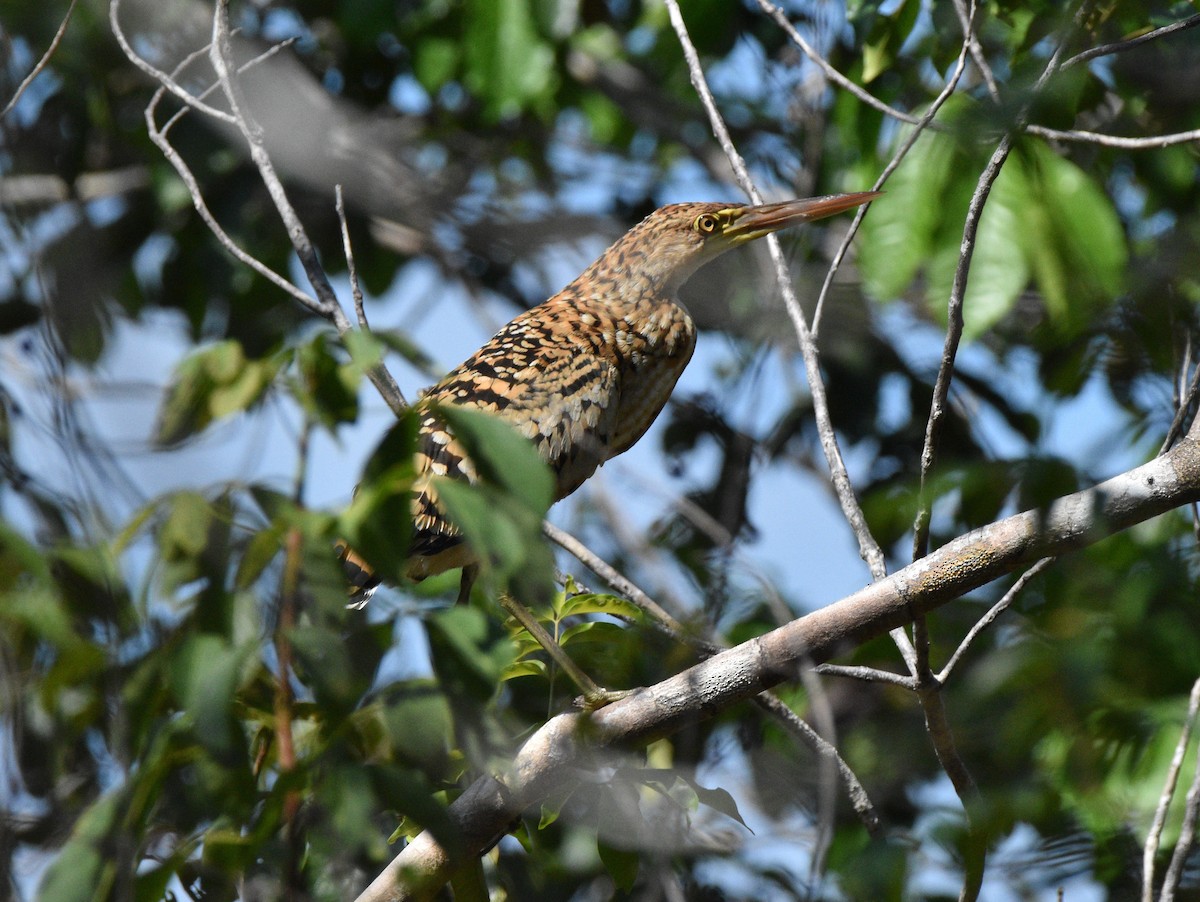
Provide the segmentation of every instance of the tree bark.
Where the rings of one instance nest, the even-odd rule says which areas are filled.
[[[1167,511],[1200,500],[1200,445],[1190,436],[1165,455],[1086,490],[1056,500],[1045,508],[1023,512],[963,535],[903,569],[839,601],[706,660],[654,686],[643,688],[595,712],[562,714],[549,721],[524,744],[506,774],[479,778],[448,810],[460,833],[452,849],[426,831],[408,844],[359,897],[358,902],[395,902],[430,898],[459,865],[476,857],[497,841],[520,814],[572,779],[578,768],[592,769],[603,750],[640,746],[702,720],[779,683],[797,679],[801,668],[817,665],[1026,564],[1086,546]]]

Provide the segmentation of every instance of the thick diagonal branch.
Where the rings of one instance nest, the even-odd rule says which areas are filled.
[[[409,844],[359,898],[359,902],[429,898],[459,864],[479,854],[508,829],[514,819],[557,786],[596,764],[594,757],[607,747],[640,745],[707,718],[778,683],[796,679],[802,666],[820,663],[1029,563],[1085,546],[1172,509],[1200,500],[1200,443],[1190,436],[1167,454],[1090,489],[1059,499],[1046,508],[1018,514],[959,537],[909,566],[833,604],[711,658],[659,684],[641,690],[590,715],[566,714],[552,719],[528,740],[505,775],[477,780],[449,809],[450,820],[459,827],[461,841],[451,850],[426,832]]]

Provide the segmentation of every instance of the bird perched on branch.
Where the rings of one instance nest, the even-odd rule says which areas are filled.
[[[783,228],[831,216],[871,201],[879,192],[862,192],[752,206],[715,203],[683,203],[661,207],[631,229],[561,292],[513,319],[479,350],[422,396],[421,405],[461,405],[497,415],[530,440],[555,475],[555,501],[572,493],[605,462],[629,449],[646,431],[662,409],[692,355],[697,337],[694,322],[675,296],[678,289],[699,267],[726,251]],[[475,481],[473,467],[445,426],[431,409],[421,420],[416,466],[418,476],[413,504],[414,538],[407,554],[406,574],[415,580],[463,566],[462,601],[468,593],[479,563],[455,526],[444,517],[431,478],[438,475]],[[368,593],[379,581],[368,564],[347,547],[342,556],[355,590]],[[580,675],[557,646],[547,649],[578,683]],[[604,692],[583,675],[585,696]]]

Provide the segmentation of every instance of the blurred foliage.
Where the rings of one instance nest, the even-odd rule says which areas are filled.
[[[344,536],[390,581],[400,582],[416,415],[400,417],[369,456],[354,502],[336,514],[303,504],[309,430],[340,436],[358,420],[369,367],[398,357],[426,370],[438,355],[401,332],[336,338],[264,278],[235,262],[214,240],[173,170],[147,138],[143,114],[153,86],[124,59],[100,2],[79,4],[49,66],[0,124],[0,341],[0,687],[0,887],[23,899],[352,898],[396,851],[387,840],[427,829],[453,847],[446,806],[479,771],[501,767],[525,734],[572,695],[528,636],[496,616],[491,594],[508,589],[530,600],[548,629],[606,686],[647,685],[689,665],[694,654],[649,626],[624,600],[573,584],[558,593],[538,525],[549,500],[545,470],[495,422],[446,411],[488,478],[479,487],[445,486],[447,502],[490,565],[470,606],[452,607],[453,575],[413,588],[405,619],[349,609],[333,542]],[[1055,563],[973,647],[945,696],[960,751],[981,787],[971,838],[951,806],[914,699],[897,687],[825,681],[842,753],[861,778],[888,828],[874,839],[839,801],[823,877],[796,864],[812,847],[755,855],[756,838],[809,837],[822,787],[817,759],[754,708],[738,708],[681,732],[530,814],[485,862],[488,881],[514,899],[639,898],[754,899],[938,897],[929,862],[942,861],[951,887],[968,843],[1021,845],[993,855],[987,884],[1030,898],[1085,876],[1120,899],[1139,881],[1141,846],[1200,658],[1194,540],[1181,517],[1165,517]],[[246,89],[275,161],[327,267],[345,267],[331,188],[344,184],[359,274],[368,292],[382,295],[420,261],[473,296],[525,307],[553,293],[563,255],[598,244],[669,198],[735,196],[662,4],[603,0],[464,0],[316,2],[235,5],[240,58],[292,37],[292,47],[246,70]],[[1021,136],[986,205],[966,298],[966,338],[931,480],[934,543],[1076,489],[1157,449],[1193,351],[1200,289],[1200,164],[1195,143],[1139,150]],[[974,67],[874,203],[819,333],[831,408],[872,528],[896,567],[907,561],[928,405],[966,206],[995,143],[1026,111],[1034,124],[1141,138],[1200,128],[1200,59],[1193,30],[1065,69],[1033,94],[1050,53],[1061,44],[1064,57],[1194,15],[1196,3],[987,0],[975,23],[997,96]],[[715,266],[682,293],[703,329],[722,333],[729,355],[703,392],[675,398],[662,439],[687,497],[653,526],[654,560],[673,569],[669,580],[612,536],[600,507],[585,510],[583,528],[635,580],[684,587],[699,630],[716,623],[736,642],[764,632],[806,605],[738,568],[738,552],[781,524],[755,522],[753,500],[779,479],[824,471],[811,411],[789,326],[747,256]],[[760,183],[774,195],[813,195],[868,187],[910,129],[827,82],[754,4],[692,0],[683,11],[732,133]],[[168,316],[191,341],[144,436],[148,463],[281,407],[301,413],[296,486],[182,479],[180,488],[131,505],[118,492],[142,464],[89,432],[76,386],[100,377],[115,348]],[[961,50],[955,3],[797,0],[785,13],[836,68],[892,106],[919,115],[931,104]],[[290,245],[256,172],[228,135],[189,114],[172,130],[215,215],[238,244],[278,273],[296,272]],[[203,2],[122,2],[122,22],[141,52],[167,70],[207,42],[211,10]],[[0,97],[8,99],[50,41],[66,7],[0,2]],[[1058,412],[1092,391],[1126,417],[1104,449],[1052,445]],[[1005,585],[944,608],[930,621],[935,660],[944,660]],[[784,238],[801,285],[807,288],[841,222]],[[895,648],[881,638],[849,653],[851,663],[895,667]],[[73,479],[48,476],[50,455],[72,462]],[[203,63],[179,75],[194,90],[208,85]],[[802,715],[813,706],[805,691],[784,689]],[[404,666],[427,645],[429,668]],[[1178,837],[1169,826],[1159,864]]]

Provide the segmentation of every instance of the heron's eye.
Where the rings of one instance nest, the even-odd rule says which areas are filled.
[[[698,232],[704,235],[711,235],[716,231],[719,225],[719,219],[713,214],[706,213],[698,216],[694,223],[694,229]]]

